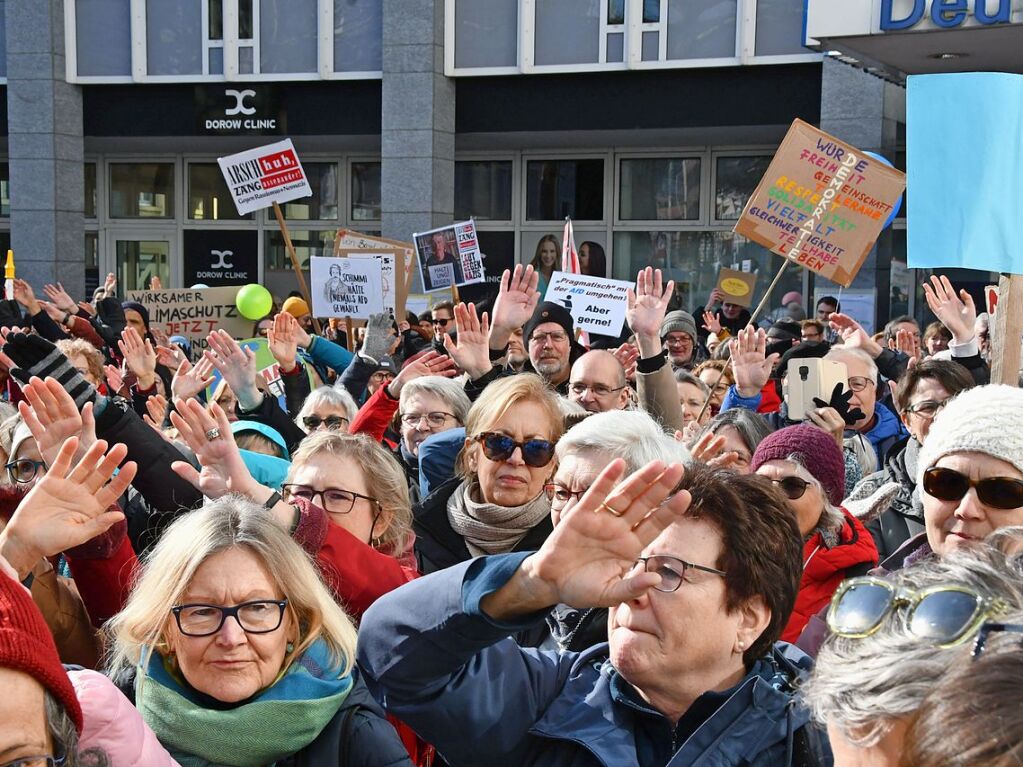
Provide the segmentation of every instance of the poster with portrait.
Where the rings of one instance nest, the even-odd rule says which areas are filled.
[[[468,285],[483,282],[485,277],[481,254],[474,222],[470,220],[428,231],[414,234],[413,238],[423,280],[425,293],[447,290],[454,286]]]
[[[375,258],[359,259],[324,257],[311,257],[310,262],[311,291],[313,303],[313,315],[320,317],[349,317],[355,319],[369,319],[371,315],[384,312],[381,261]]]

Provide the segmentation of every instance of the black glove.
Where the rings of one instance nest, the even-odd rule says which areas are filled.
[[[21,309],[17,302],[12,300],[0,300],[0,327],[15,327],[22,328],[30,324],[22,315]]]
[[[853,394],[852,390],[844,391],[844,386],[840,383],[835,386],[829,402],[825,402],[819,398],[813,398],[813,402],[818,408],[830,407],[837,411],[847,425],[851,426],[858,421],[864,418],[864,413],[857,407],[850,409],[849,404]]]
[[[97,400],[97,391],[70,363],[68,359],[54,344],[38,335],[28,335],[24,333],[15,333],[8,336],[2,351],[17,365],[11,371],[12,375],[23,384],[27,384],[32,376],[55,378],[71,396],[80,410],[88,402]]]

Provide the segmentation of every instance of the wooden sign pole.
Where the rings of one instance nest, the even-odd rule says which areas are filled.
[[[999,281],[998,298],[992,331],[992,359],[991,382],[1015,386],[1019,386],[1019,379],[1021,360],[1021,338],[1023,338],[1023,275],[1011,274],[1001,274]]]
[[[308,306],[312,309],[311,295],[303,273],[300,267],[295,249],[291,240],[289,232],[279,204],[275,201],[272,206],[288,252],[294,270],[298,281],[300,290]],[[312,316],[314,329],[317,335],[321,335],[321,328],[317,318]]]

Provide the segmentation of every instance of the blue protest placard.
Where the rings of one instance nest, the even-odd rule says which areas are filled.
[[[907,219],[908,267],[913,268],[963,268],[1023,274],[1023,245],[1020,240],[1019,201],[1023,195],[1023,76],[998,73],[966,73],[910,76],[907,87]]]

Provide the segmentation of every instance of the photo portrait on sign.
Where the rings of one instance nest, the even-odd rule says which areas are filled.
[[[428,292],[449,288],[463,282],[463,277],[454,226],[415,235],[414,239],[424,281],[424,289]]]

